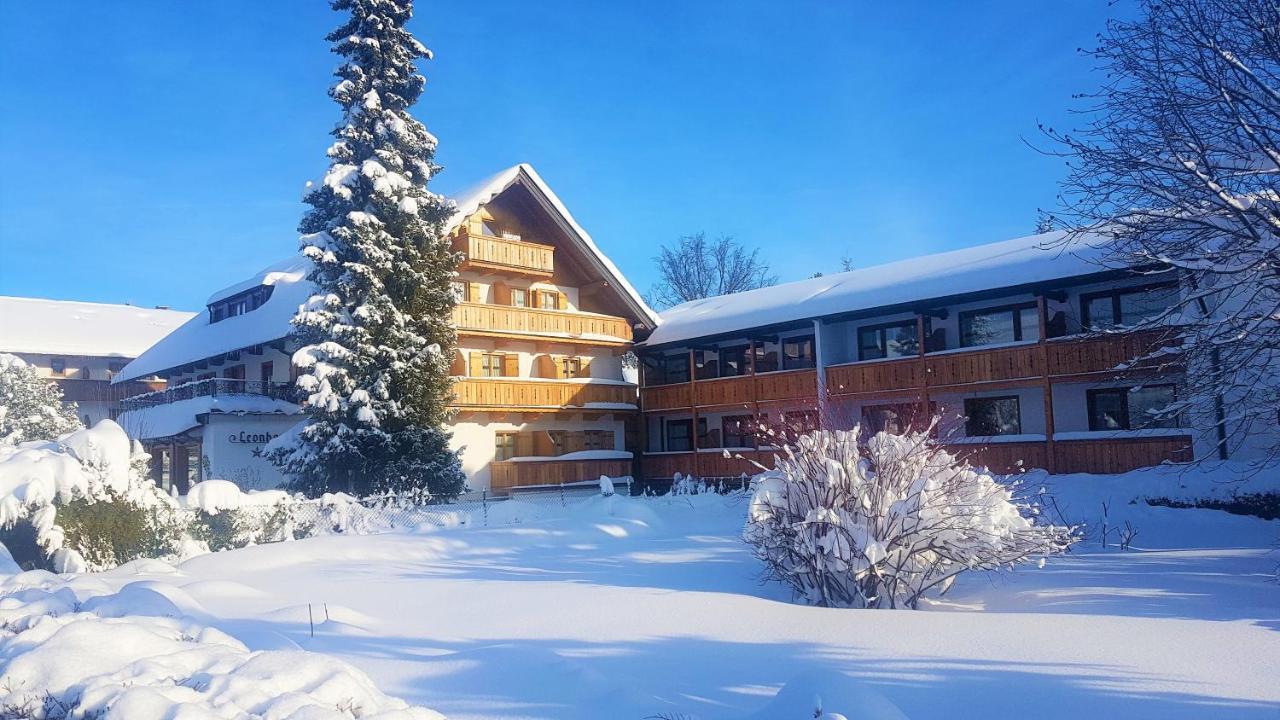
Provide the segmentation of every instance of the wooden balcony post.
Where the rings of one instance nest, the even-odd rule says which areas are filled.
[[[1045,418],[1046,448],[1046,470],[1050,473],[1056,472],[1056,462],[1054,438],[1055,431],[1053,397],[1048,360],[1047,331],[1047,304],[1045,295],[1037,295],[1037,312],[1039,324],[1039,347],[1041,358],[1043,399]]]
[[[759,440],[755,433],[761,423],[760,414],[759,393],[759,389],[756,378],[756,363],[755,354],[756,340],[750,339],[748,346],[748,370],[750,377],[754,427],[752,431],[752,439],[753,447],[759,448]]]
[[[928,374],[929,369],[925,357],[925,342],[926,342],[923,313],[917,313],[916,318],[918,349],[918,361],[920,365],[920,381],[919,418],[913,425],[926,428],[928,423],[932,421],[929,407]]]
[[[691,419],[691,447],[693,451],[692,456],[692,473],[694,477],[698,477],[699,471],[698,452],[699,448],[698,439],[698,421],[697,400],[695,351],[691,348],[688,352],[690,399]]]
[[[814,336],[815,381],[817,422],[819,428],[828,428],[826,404],[827,400],[826,383],[821,338],[822,325],[820,319],[816,318],[813,320]]]

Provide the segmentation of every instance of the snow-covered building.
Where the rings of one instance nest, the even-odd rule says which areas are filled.
[[[193,317],[194,313],[159,307],[153,309],[124,305],[6,296],[0,296],[0,352],[16,355],[59,385],[65,402],[77,404],[79,418],[88,426],[104,419],[117,417],[124,397],[164,387],[163,379],[151,376],[137,376],[134,382],[112,385],[112,381],[128,363],[160,339]]]
[[[1134,363],[1166,344],[1162,330],[1123,331],[1171,306],[1180,291],[1176,273],[1106,266],[1100,237],[1063,247],[1061,234],[1050,233],[932,255],[679,305],[662,314],[660,326],[637,348],[642,368],[641,400],[646,434],[643,475],[670,479],[675,471],[705,477],[734,477],[755,471],[749,460],[771,465],[770,436],[758,428],[783,434],[822,422],[825,426],[899,429],[937,414],[939,438],[974,461],[1002,470],[1039,467],[1056,472],[1115,472],[1192,457],[1249,454],[1249,442],[1217,408],[1189,408],[1178,417],[1157,418],[1150,412],[1170,406],[1186,393],[1187,373],[1176,352]]]
[[[654,314],[531,166],[521,164],[501,172],[453,198],[458,208],[446,231],[464,257],[455,286],[460,300],[454,312],[459,351],[454,361],[453,446],[459,449],[471,488],[503,492],[515,487],[561,483],[632,474],[638,413],[635,372],[623,363],[636,332],[646,334],[658,324]],[[129,399],[120,423],[152,451],[158,482],[182,488],[208,476],[229,479],[247,488],[276,486],[283,478],[262,455],[265,444],[300,421],[300,407],[293,402],[290,319],[312,293],[308,260],[295,255],[209,297],[207,308],[125,367],[117,377],[119,383],[155,375],[169,379],[168,389]]]

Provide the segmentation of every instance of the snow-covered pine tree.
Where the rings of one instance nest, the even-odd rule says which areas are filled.
[[[61,391],[57,384],[39,375],[35,368],[12,354],[0,354],[0,444],[15,445],[20,442],[36,440],[52,440],[82,427],[74,404],[63,404]]]
[[[408,112],[426,85],[414,62],[432,55],[404,26],[412,14],[412,0],[332,0],[334,10],[350,12],[350,19],[326,37],[344,58],[329,94],[343,109],[343,121],[332,131],[337,141],[327,150],[331,163],[322,183],[309,192],[304,201],[312,206],[301,223],[301,252],[315,263],[309,277],[318,290],[294,317],[292,337],[302,346],[292,358],[301,371],[296,384],[306,400],[306,422],[271,448],[269,457],[293,478],[295,489],[310,493],[338,490],[362,493],[424,489],[437,496],[457,495],[466,485],[457,454],[448,449],[447,414],[451,388],[449,368],[456,338],[450,319],[455,300],[449,285],[459,260],[442,234],[453,204],[426,188],[439,167],[433,162],[436,139]]]

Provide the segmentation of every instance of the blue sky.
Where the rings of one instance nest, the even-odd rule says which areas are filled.
[[[438,159],[446,168],[432,188],[449,193],[518,161],[531,162],[638,288],[649,288],[657,245],[691,232],[726,233],[759,248],[784,281],[838,269],[842,254],[862,265],[1030,234],[1038,207],[1052,207],[1063,161],[1038,154],[1023,142],[1037,139],[1036,121],[1069,126],[1072,93],[1092,89],[1101,79],[1076,49],[1090,44],[1112,12],[1106,1],[949,3],[789,2],[483,2],[419,0],[411,28],[437,55],[424,69],[429,87],[415,112],[441,140]],[[325,95],[336,62],[322,36],[340,20],[323,2],[228,0],[209,3],[131,2],[5,3],[0,10],[0,158],[0,293],[198,309],[210,293],[295,250],[302,184],[321,173],[338,109]]]

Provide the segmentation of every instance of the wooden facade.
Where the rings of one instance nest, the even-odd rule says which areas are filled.
[[[633,337],[631,325],[625,318],[604,315],[470,302],[460,302],[453,311],[453,321],[460,334],[502,335],[506,334],[539,335],[572,338],[576,343],[618,346],[628,345]]]
[[[513,239],[464,232],[455,236],[454,247],[465,255],[460,269],[505,272],[538,277],[551,277],[554,272],[554,246]]]
[[[531,411],[538,412],[589,409],[594,402],[610,406],[596,409],[613,412],[620,410],[636,410],[636,390],[634,386],[623,384],[594,384],[514,378],[487,378],[465,377],[454,382],[455,399],[451,406],[464,410],[513,411]],[[613,407],[623,404],[630,407]]]

